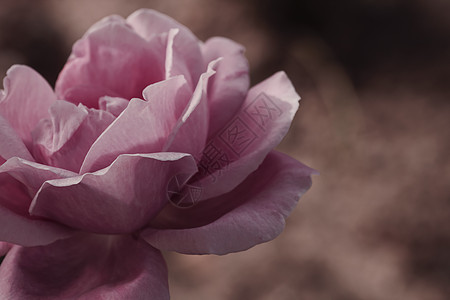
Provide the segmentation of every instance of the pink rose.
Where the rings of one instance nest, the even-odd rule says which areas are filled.
[[[215,37],[202,44],[187,28],[168,17],[151,10],[139,10],[125,19],[118,16],[107,17],[91,27],[75,45],[66,65],[60,74],[54,91],[40,75],[26,66],[12,66],[4,80],[4,91],[0,91],[0,254],[8,253],[0,267],[0,299],[64,298],[115,299],[169,299],[167,272],[160,250],[171,250],[189,254],[223,254],[243,250],[275,238],[283,229],[286,218],[301,196],[310,187],[312,170],[286,155],[273,151],[288,130],[298,106],[299,97],[284,72],[279,72],[249,90],[248,66],[243,47],[225,38]]]

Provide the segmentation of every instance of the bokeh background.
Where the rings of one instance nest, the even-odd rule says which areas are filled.
[[[175,1],[63,0],[0,0],[0,74],[4,74],[11,64],[31,65],[53,85],[70,52],[71,46],[96,20],[114,13],[125,17],[140,7],[154,8],[173,17],[190,28],[202,41],[214,35],[230,37],[246,47],[253,85],[281,69],[286,71],[302,98],[300,109],[288,135],[278,148],[320,171],[321,175],[313,177],[313,187],[302,199],[288,220],[286,230],[274,241],[255,247],[248,251],[224,256],[190,256],[167,253],[172,300],[225,299],[278,299],[333,300],[374,299],[443,300],[450,299],[450,65],[450,0],[250,0],[246,1],[196,0]]]

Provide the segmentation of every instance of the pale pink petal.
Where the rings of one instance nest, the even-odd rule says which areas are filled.
[[[167,269],[161,253],[141,240],[136,240],[129,236],[108,236],[80,234],[72,238],[59,241],[47,246],[25,248],[16,245],[10,250],[0,267],[0,298],[13,300],[46,299],[102,299],[106,300],[139,299],[169,299]]]
[[[138,99],[132,99],[127,107],[123,112],[99,138],[92,146],[85,159],[80,173],[91,172],[106,167],[121,154],[150,153],[163,151],[162,150],[168,136],[173,129],[184,108],[189,100],[190,94],[190,90],[183,76],[178,76],[168,80],[162,81],[149,86],[143,92],[146,101]]]
[[[162,151],[169,151],[189,153],[193,155],[197,160],[200,159],[202,151],[205,145],[207,137],[208,129],[209,116],[207,98],[207,89],[209,80],[215,73],[215,69],[217,64],[220,59],[210,62],[206,73],[201,74],[199,81],[189,102],[170,135]]]
[[[197,39],[192,39],[188,36],[184,35],[182,30],[176,28],[169,31],[166,51],[165,72],[166,79],[179,75],[183,75],[192,89],[195,87],[200,75],[204,70],[204,62],[200,51],[199,42]]]
[[[276,152],[271,152],[267,157],[263,164],[241,184],[231,192],[222,196],[202,202],[191,208],[180,209],[168,206],[153,223],[153,227],[142,232],[142,237],[151,245],[162,250],[171,250],[188,254],[204,254],[208,253],[221,254],[245,250],[257,244],[271,240],[280,234],[285,225],[285,220],[297,203],[301,195],[311,187],[311,175],[316,172],[286,155]]]
[[[178,153],[155,153],[151,154],[120,155],[109,167],[93,173],[88,173],[75,177],[57,180],[50,180],[45,182],[34,199],[30,209],[32,215],[55,220],[70,227],[98,233],[130,233],[140,228],[148,223],[168,201],[168,185],[171,179],[181,173],[190,176],[197,171],[196,163],[190,155]]]
[[[129,100],[122,98],[118,97],[114,97],[104,96],[99,99],[99,108],[110,113],[116,117],[120,115],[124,109],[128,106]]]
[[[34,159],[29,152],[22,139],[18,136],[16,131],[14,130],[6,119],[0,115],[0,165],[8,159],[12,157],[20,157],[30,161],[34,161]]]
[[[287,132],[298,108],[298,102],[300,98],[284,72],[279,72],[249,90],[247,97],[240,110],[230,122],[220,130],[214,138],[210,139],[203,152],[203,156],[199,163],[200,173],[195,177],[196,184],[204,188],[202,196],[203,200],[220,195],[233,189],[261,164],[267,154],[280,143]]]
[[[0,166],[0,240],[22,245],[27,246],[44,245],[66,237],[72,234],[70,229],[50,221],[31,217],[28,212],[32,199],[44,181],[59,178],[75,175],[71,172],[42,165],[15,157],[9,160]]]
[[[220,37],[215,37],[208,40],[202,47],[203,54],[205,61],[209,62],[220,57],[224,58],[219,63],[216,69],[216,75],[210,80],[208,88],[208,100],[210,115],[209,133],[208,136],[210,138],[228,122],[237,112],[245,99],[249,86],[249,68],[247,60],[244,55],[244,47],[228,39]]]
[[[101,21],[93,26],[74,46],[69,60],[60,74],[56,84],[56,92],[59,97],[75,103],[82,103],[89,107],[98,107],[98,99],[103,96],[121,97],[127,99],[141,96],[143,90],[147,85],[164,79],[164,65],[167,37],[161,37],[146,41],[135,32],[122,17],[113,17]]]
[[[170,29],[177,28],[180,30],[180,34],[184,36],[186,40],[190,40],[189,44],[190,43],[194,44],[197,40],[194,34],[186,27],[172,18],[168,16],[151,9],[147,9],[143,8],[136,11],[130,15],[127,19],[127,23],[142,37],[147,40],[150,40],[161,33],[165,33],[170,31]]]
[[[115,118],[113,115],[106,111],[94,109],[88,109],[81,105],[77,106],[72,103],[65,101],[57,101],[50,107],[50,119],[43,119],[33,133],[33,139],[34,155],[39,161],[49,165],[75,172],[78,172],[87,153],[91,146],[100,135],[112,122]]]
[[[52,89],[45,79],[35,71],[27,66],[19,65],[14,65],[7,71],[7,75],[3,80],[4,91],[0,91],[0,113],[11,125],[27,145],[31,140],[31,130],[35,127],[39,120],[47,116],[48,107],[57,99]]]
[[[136,32],[144,38],[150,40],[163,33],[169,33],[166,54],[165,69],[166,79],[178,75],[184,75],[190,87],[194,88],[200,75],[204,70],[204,64],[200,49],[200,42],[188,28],[169,17],[165,15],[150,9],[141,9],[131,14],[127,19],[127,23],[131,25]]]

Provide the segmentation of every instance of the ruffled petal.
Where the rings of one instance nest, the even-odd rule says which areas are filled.
[[[190,94],[190,90],[183,76],[178,76],[167,80],[156,83],[147,87],[143,93],[146,101],[138,99],[132,99],[126,109],[98,139],[92,146],[87,155],[81,169],[81,173],[90,172],[106,167],[121,154],[150,153],[158,152],[162,151],[164,145],[170,133],[173,129],[184,108],[189,100]]]
[[[189,85],[193,89],[200,75],[204,70],[204,64],[202,55],[200,49],[200,42],[190,30],[170,17],[150,9],[141,9],[131,14],[127,19],[127,23],[131,25],[138,34],[147,40],[151,40],[164,33],[168,33],[168,39],[166,51],[165,68],[165,79],[179,75],[184,75]]]
[[[169,151],[189,153],[193,155],[196,159],[200,159],[202,151],[204,148],[206,142],[208,130],[209,116],[207,96],[207,90],[209,79],[216,73],[215,69],[220,59],[218,59],[209,63],[207,71],[201,75],[196,88],[189,102],[170,135],[162,151]]]
[[[70,227],[80,229],[91,232],[113,234],[120,233],[131,233],[145,225],[151,220],[168,201],[168,185],[171,179],[180,174],[184,174],[189,177],[197,171],[197,167],[193,158],[187,154],[175,153],[156,153],[150,154],[121,155],[108,167],[93,173],[87,173],[80,176],[64,179],[46,181],[36,195],[30,208],[30,214],[55,220]]]
[[[99,108],[112,114],[113,116],[118,117],[122,112],[128,105],[129,101],[123,98],[117,97],[104,96],[99,99]]]
[[[231,190],[241,182],[251,173],[256,170],[270,151],[279,144],[287,132],[298,108],[298,102],[300,98],[284,72],[279,72],[250,89],[245,101],[236,115],[216,136],[209,141],[203,152],[203,156],[199,164],[200,171],[192,184],[203,186],[202,200],[218,196]]]
[[[61,168],[75,172],[79,171],[81,166],[88,151],[94,142],[107,127],[111,124],[115,118],[110,112],[94,109],[88,109],[81,105],[77,106],[67,101],[57,101],[50,107],[50,114],[51,118],[42,120],[32,135],[33,137],[34,154],[37,159],[45,164]]]
[[[177,28],[169,31],[166,51],[165,70],[165,78],[167,79],[179,75],[184,75],[190,87],[194,89],[200,75],[203,71],[204,62],[200,52],[199,41],[191,39],[182,33],[184,32]]]
[[[208,101],[210,116],[209,132],[208,137],[210,138],[237,114],[246,96],[249,86],[249,69],[248,62],[244,54],[244,47],[226,38],[219,37],[215,37],[210,39],[203,45],[202,50],[205,61],[209,62],[220,57],[224,58],[219,63],[216,69],[216,74],[209,83],[208,90]]]
[[[169,299],[167,269],[163,258],[160,252],[142,241],[134,239],[130,236],[107,236],[80,234],[72,238],[59,241],[47,246],[25,248],[16,245],[10,250],[0,267],[0,298],[13,300],[46,299],[157,299]]]
[[[57,99],[52,89],[45,79],[35,71],[27,66],[19,65],[14,65],[7,71],[7,75],[3,80],[4,91],[0,91],[0,113],[11,125],[27,145],[31,140],[30,134],[40,119],[46,117],[48,109],[52,103]]]
[[[45,245],[53,242],[59,239],[68,237],[72,234],[71,230],[50,220],[31,217],[28,212],[32,199],[44,181],[59,178],[75,175],[71,172],[66,171],[42,165],[15,157],[9,160],[0,166],[0,240],[25,246]]]
[[[203,202],[191,208],[179,209],[169,205],[152,224],[153,228],[145,229],[140,235],[151,245],[162,250],[170,250],[188,254],[223,254],[245,250],[257,244],[271,240],[280,234],[284,227],[286,218],[298,202],[300,196],[311,187],[311,175],[316,172],[286,155],[276,152],[271,152],[257,171],[253,173],[240,185],[228,194]]]
[[[119,97],[129,99],[136,97],[140,97],[143,90],[147,85],[164,79],[165,52],[167,41],[167,36],[163,36],[147,41],[138,35],[126,22],[122,17],[113,16],[105,19],[92,26],[90,30],[74,45],[70,58],[60,74],[56,83],[56,92],[59,97],[75,103],[82,103],[89,107],[98,107],[98,101],[100,97],[105,96]]]
[[[19,157],[30,161],[34,161],[34,159],[29,152],[22,139],[18,136],[16,131],[14,130],[6,119],[0,115],[0,165],[2,164],[7,160],[12,157]]]

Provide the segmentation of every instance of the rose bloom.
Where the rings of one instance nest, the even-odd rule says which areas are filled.
[[[248,65],[242,46],[228,39],[216,37],[202,43],[185,27],[172,19],[155,11],[142,9],[124,19],[118,16],[107,17],[92,26],[74,46],[67,63],[58,78],[54,91],[42,77],[29,67],[18,65],[9,68],[0,97],[0,254],[6,255],[0,267],[0,299],[63,299],[70,298],[93,299],[169,299],[167,269],[160,250],[170,250],[188,254],[224,254],[243,250],[275,238],[283,229],[286,218],[301,196],[310,187],[313,170],[286,155],[273,150],[285,135],[298,108],[299,97],[284,72],[280,72],[249,89]]]

